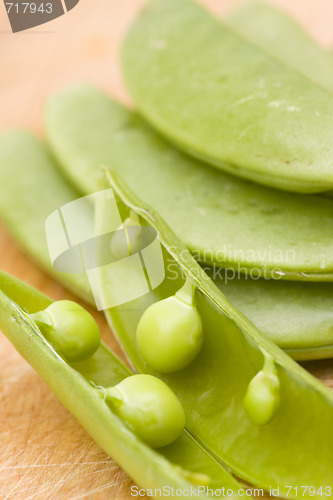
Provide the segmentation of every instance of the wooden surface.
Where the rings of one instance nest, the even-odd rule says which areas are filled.
[[[90,438],[71,415],[58,401],[42,380],[16,352],[7,340],[0,334],[0,499],[77,499],[86,497],[93,499],[117,499],[130,498],[131,480]],[[42,27],[12,35],[1,1],[0,10],[0,130],[18,126],[28,127],[42,134],[42,117],[44,101],[49,94],[70,83],[85,80],[96,83],[124,102],[130,102],[123,85],[118,60],[118,54],[122,36],[145,0],[81,0],[77,7],[66,15]],[[4,229],[0,225],[0,268],[15,275],[40,289],[55,299],[70,298],[70,294],[47,277],[15,244]],[[277,0],[273,2],[289,9],[326,47],[333,47],[333,0]],[[327,385],[333,386],[333,361],[309,363],[307,367]],[[217,14],[242,0],[207,0],[205,4]],[[98,319],[105,339],[118,354],[119,348],[107,330],[103,317],[99,314]]]

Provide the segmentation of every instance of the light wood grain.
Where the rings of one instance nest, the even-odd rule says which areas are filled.
[[[0,386],[0,498],[5,499],[65,499],[69,498],[120,499],[130,498],[131,480],[89,437],[67,410],[63,408],[46,385],[22,358],[16,352],[7,340],[0,335],[0,361],[1,365]],[[97,84],[125,103],[131,103],[122,81],[118,58],[120,44],[126,30],[145,0],[81,0],[77,7],[66,15],[48,24],[26,32],[11,34],[2,1],[0,5],[0,130],[19,126],[28,127],[43,135],[42,119],[44,102],[49,94],[73,82],[84,80]],[[55,299],[71,298],[70,294],[50,279],[17,247],[4,228],[0,226],[0,268],[17,276],[43,291]],[[282,0],[273,2],[288,9],[327,47],[333,46],[333,2],[329,0]],[[331,361],[307,364],[308,369],[333,388],[333,367]],[[207,0],[205,5],[218,14],[243,0]],[[105,341],[121,356],[120,350],[107,328],[102,315],[96,315]]]

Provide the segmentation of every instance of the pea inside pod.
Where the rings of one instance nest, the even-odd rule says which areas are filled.
[[[118,417],[110,406],[96,390],[96,386],[103,387],[117,386],[125,379],[137,380],[133,377],[133,372],[102,342],[92,357],[85,361],[69,364],[58,356],[32,321],[27,321],[27,312],[31,314],[48,306],[52,303],[51,299],[10,275],[0,272],[0,329],[8,338],[16,349],[42,377],[58,398],[77,419],[95,441],[145,490],[157,488],[161,490],[165,487],[183,490],[205,485],[217,488],[225,487],[236,492],[242,491],[242,487],[216,458],[201,446],[185,429],[176,441],[156,451],[147,445],[128,429],[124,421]],[[209,498],[203,491],[198,498]]]
[[[196,304],[204,326],[204,347],[198,357],[182,371],[160,376],[179,398],[185,410],[187,429],[229,467],[238,476],[262,489],[279,488],[281,496],[298,497],[294,492],[290,495],[285,485],[293,485],[299,487],[309,481],[319,490],[323,484],[333,488],[331,469],[333,446],[332,422],[333,408],[332,392],[298,365],[266,338],[221,294],[188,251],[157,213],[135,196],[116,174],[106,169],[106,186],[113,188],[120,201],[121,209],[135,209],[146,224],[150,225],[157,231],[168,263],[165,267],[166,275],[163,284],[145,295],[125,304],[114,307],[106,311],[106,315],[129,358],[137,370],[155,374],[138,353],[136,338],[137,327],[143,313],[150,305],[169,297],[176,291],[184,275],[197,286]],[[109,220],[109,212],[106,204],[105,210],[101,209],[98,230],[102,231]],[[102,296],[108,297],[108,276],[103,274],[100,283]],[[274,359],[274,365],[269,369],[268,363],[263,369],[263,354]],[[244,400],[247,392],[253,407],[248,406],[244,412]],[[320,452],[320,467],[317,467],[317,456]],[[266,372],[257,377],[253,375],[262,371]],[[176,267],[168,265],[171,258]]]
[[[247,416],[251,422],[257,425],[264,425],[271,421],[275,414],[279,406],[280,398],[280,384],[273,358],[269,355],[266,354],[264,367],[251,381],[248,387],[244,400],[244,409]]]
[[[117,415],[121,417],[135,434],[151,447],[156,448],[167,446],[176,440],[181,434],[185,425],[185,414],[181,404],[173,392],[164,382],[157,378],[150,375],[140,374],[126,378],[114,387],[110,387],[100,392],[110,404]]]
[[[74,302],[66,300],[61,300],[50,305],[43,311],[31,314],[30,317],[37,325],[40,329],[45,337],[52,343],[69,362],[75,362],[84,360],[91,357],[98,348],[100,344],[100,333],[97,324],[91,314],[78,304]]]
[[[181,370],[190,364],[197,356],[201,349],[203,341],[203,329],[200,315],[195,305],[194,298],[195,288],[190,281],[187,281],[183,287],[173,296],[167,298],[152,305],[146,309],[141,318],[138,325],[136,335],[138,347],[143,357],[150,367],[162,373],[171,373]]]

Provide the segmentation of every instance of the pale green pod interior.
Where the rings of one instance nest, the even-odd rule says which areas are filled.
[[[323,484],[331,486],[331,465],[333,458],[333,436],[331,423],[333,416],[333,393],[307,373],[272,343],[263,337],[243,315],[230,304],[203,272],[171,230],[157,214],[134,195],[115,174],[106,170],[108,185],[113,187],[123,203],[122,210],[136,209],[143,222],[157,230],[167,259],[173,259],[178,267],[178,280],[172,277],[170,269],[166,266],[166,278],[161,285],[142,297],[108,310],[107,315],[111,328],[117,336],[130,360],[139,371],[159,376],[172,388],[181,401],[185,410],[188,428],[197,438],[238,475],[259,487],[267,488],[280,486],[280,494],[285,496],[284,486],[288,484],[301,485],[307,480],[318,488]],[[143,312],[152,304],[175,293],[184,279],[183,273],[197,285],[196,303],[203,322],[204,344],[198,356],[185,370],[168,375],[152,371],[139,354],[136,345],[136,329]],[[273,359],[281,388],[279,408],[274,418],[265,425],[258,426],[250,422],[245,413],[243,403],[248,385],[253,378],[262,368],[264,359],[263,352],[267,352]],[[101,291],[108,297],[108,284],[113,272],[106,268],[101,273]],[[320,453],[320,469],[316,467],[318,453]],[[103,218],[100,218],[98,228],[103,229]],[[313,423],[309,433],[309,422]],[[109,215],[105,212],[105,222]]]

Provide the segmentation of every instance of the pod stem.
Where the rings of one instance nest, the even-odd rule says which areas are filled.
[[[128,232],[128,227],[135,226],[141,226],[138,215],[137,214],[134,210],[131,210],[130,213],[129,217],[123,222],[123,226],[127,245],[129,254],[130,256],[133,254],[131,246],[130,237],[129,233]]]
[[[49,331],[53,330],[53,325],[52,320],[50,316],[47,311],[43,310],[45,311],[41,311],[34,313],[30,314],[29,317],[39,328],[45,336]]]
[[[274,359],[273,358],[271,355],[264,351],[262,351],[262,352],[264,356],[264,365],[262,371],[268,374],[272,374],[277,375],[277,372]]]
[[[182,288],[176,292],[175,296],[187,304],[193,306],[195,306],[195,292],[196,288],[189,279],[186,279],[186,281]]]
[[[106,401],[110,402],[113,406],[118,407],[122,404],[123,400],[122,394],[121,393],[117,387],[110,387],[105,389],[103,388],[99,389],[102,393]]]
[[[131,210],[129,215],[125,220],[123,223],[123,227],[125,228],[128,226],[133,225],[137,226],[135,225],[141,226],[138,215],[137,214],[134,210]]]

